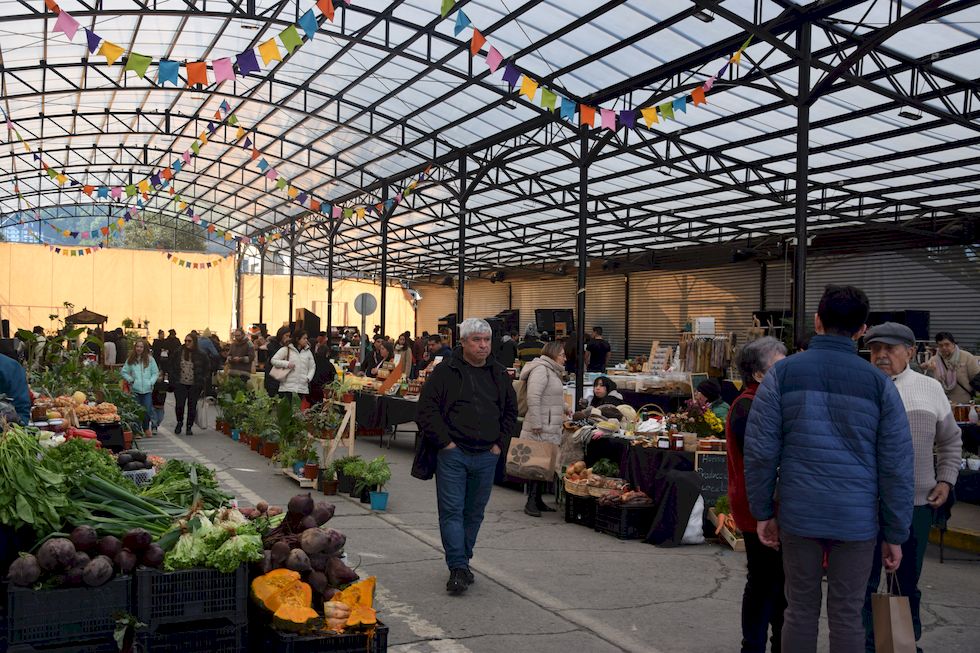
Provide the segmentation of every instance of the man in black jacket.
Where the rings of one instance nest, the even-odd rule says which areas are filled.
[[[441,537],[450,574],[446,590],[454,596],[463,593],[475,580],[469,564],[493,484],[495,471],[505,436],[513,435],[517,418],[517,401],[514,389],[505,369],[491,357],[491,327],[483,319],[469,318],[460,325],[461,345],[448,360],[436,367],[426,381],[418,404],[418,423],[428,446],[438,448],[435,472]]]

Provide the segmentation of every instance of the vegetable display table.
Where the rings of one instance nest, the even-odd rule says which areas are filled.
[[[972,453],[976,454],[980,453],[980,425],[965,423],[959,423],[962,435],[962,441],[963,449]]]

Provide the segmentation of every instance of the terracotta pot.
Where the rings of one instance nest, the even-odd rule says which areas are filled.
[[[133,437],[133,433],[130,431],[123,431],[124,447],[127,450],[132,448]]]
[[[262,442],[261,449],[262,455],[268,458],[271,458],[277,454],[279,450],[279,444],[270,442]]]
[[[321,492],[326,495],[337,495],[339,482],[336,478],[332,480],[325,480],[321,481]]]
[[[221,430],[226,436],[230,437],[232,429],[231,424],[226,422],[222,422],[221,429]]]
[[[336,436],[336,429],[330,428],[324,429],[321,433],[322,439],[334,439]]]
[[[317,463],[306,463],[303,469],[303,474],[304,478],[311,480],[316,480],[319,474],[319,467]]]
[[[251,449],[256,452],[259,452],[262,442],[260,438],[254,436],[251,438],[250,445]]]
[[[345,393],[342,397],[342,402],[345,403],[350,403],[354,402],[354,397],[353,393],[347,392],[349,393]]]

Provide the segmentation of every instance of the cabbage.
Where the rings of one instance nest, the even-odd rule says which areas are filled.
[[[256,562],[263,558],[263,548],[261,538],[255,534],[245,534],[232,536],[227,540],[216,550],[208,556],[207,561],[208,565],[224,573],[232,573],[243,563]]]

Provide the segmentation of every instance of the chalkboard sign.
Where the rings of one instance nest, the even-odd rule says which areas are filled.
[[[728,494],[727,452],[695,452],[695,469],[699,472],[702,482],[702,494],[706,508],[714,506],[718,498]]]

